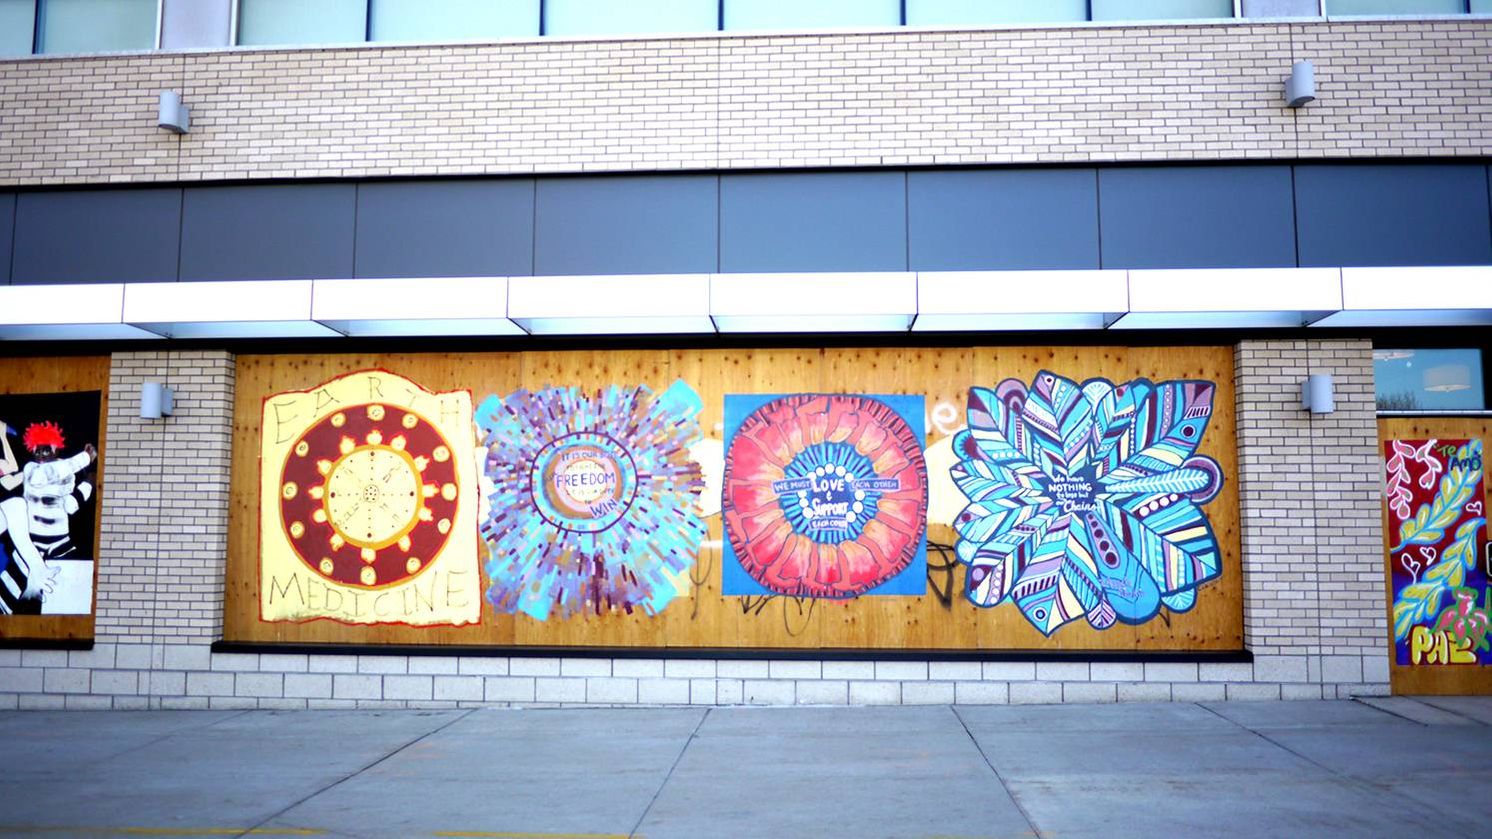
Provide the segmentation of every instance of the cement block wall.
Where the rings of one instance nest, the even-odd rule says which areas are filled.
[[[97,638],[92,651],[0,650],[0,708],[148,708],[460,707],[473,705],[960,704],[1337,698],[1389,692],[1370,342],[1359,340],[1257,340],[1236,346],[1246,645],[1255,655],[1253,663],[1186,663],[864,661],[512,657],[375,655],[213,654],[209,645],[220,635],[234,374],[233,357],[224,351],[116,352],[112,362]],[[1330,372],[1337,381],[1337,413],[1314,418],[1298,408],[1299,382],[1306,372]],[[163,423],[138,419],[138,383],[147,379],[169,383],[177,393],[177,414]]]

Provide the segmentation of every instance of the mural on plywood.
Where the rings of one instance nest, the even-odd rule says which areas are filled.
[[[646,387],[610,387],[592,394],[577,388],[549,388],[484,399],[476,416],[485,448],[482,535],[487,545],[488,599],[498,613],[521,613],[537,619],[612,612],[656,614],[689,588],[688,569],[693,565],[706,530],[698,509],[705,478],[690,449],[699,439],[700,397],[681,380],[660,394]]]
[[[274,394],[263,402],[260,462],[260,608],[263,621],[297,621],[324,618],[352,624],[460,625],[478,621],[481,601],[476,539],[477,477],[472,403],[469,391],[433,392],[393,373],[375,370],[341,376],[312,389]]]
[[[1213,382],[1134,380],[1118,385],[1100,378],[1078,383],[1048,371],[1040,371],[1029,387],[1019,379],[1006,379],[994,389],[972,388],[967,402],[968,429],[955,435],[953,479],[969,502],[955,519],[957,559],[967,567],[965,596],[979,607],[992,607],[1011,599],[1030,623],[1047,636],[1079,617],[1101,631],[1120,621],[1138,625],[1156,616],[1162,607],[1181,613],[1195,606],[1199,586],[1221,574],[1218,542],[1203,508],[1220,490],[1224,479],[1216,460],[1195,454],[1212,416]]]
[[[0,396],[0,614],[87,615],[93,611],[94,538],[97,515],[97,449],[101,395],[97,392]]]
[[[1486,559],[1487,536],[1482,441],[1478,439],[1385,440],[1385,487],[1393,603],[1392,615],[1396,662],[1400,665],[1492,665],[1492,642],[1489,638],[1489,617],[1492,613],[1492,559]]]
[[[864,595],[925,595],[926,589],[927,468],[922,451],[924,400],[922,396],[802,395],[726,395],[725,400],[726,459],[722,503],[725,535],[722,590],[725,595],[781,595],[812,598],[844,599]]]

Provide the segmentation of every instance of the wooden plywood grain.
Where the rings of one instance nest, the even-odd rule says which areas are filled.
[[[1492,668],[1474,665],[1398,665],[1391,632],[1385,640],[1390,667],[1391,688],[1395,694],[1422,695],[1492,694]],[[1481,439],[1484,447],[1492,443],[1492,419],[1475,417],[1403,417],[1379,419],[1379,451],[1381,456],[1383,442],[1392,439]],[[1386,626],[1392,627],[1393,588],[1389,556],[1385,545],[1384,564]],[[1485,473],[1489,460],[1484,457],[1484,490],[1492,485],[1492,480]],[[1390,538],[1386,505],[1383,511],[1385,539]]]
[[[110,359],[106,356],[80,356],[76,357],[40,357],[0,358],[0,394],[54,393],[99,391],[102,395],[100,407],[98,449],[107,452],[105,440]],[[94,637],[94,615],[73,616],[39,616],[17,615],[0,618],[0,639],[88,640]],[[97,465],[99,501],[98,510],[108,504],[109,490],[102,460]],[[94,546],[101,545],[99,521],[95,521]],[[99,561],[94,564],[96,598]]]
[[[596,350],[486,354],[240,356],[238,363],[225,637],[235,641],[667,648],[1008,650],[1018,649],[1193,650],[1225,651],[1242,649],[1242,582],[1240,570],[1232,350],[1228,348],[807,348],[778,349]],[[663,389],[682,378],[704,401],[699,423],[706,437],[723,438],[723,398],[728,394],[822,392],[920,395],[926,399],[928,445],[943,440],[962,424],[968,387],[1014,377],[1029,382],[1041,368],[1079,380],[1100,375],[1118,383],[1141,375],[1156,380],[1200,377],[1217,383],[1213,417],[1199,452],[1217,459],[1226,478],[1221,493],[1206,508],[1223,552],[1223,575],[1204,585],[1196,608],[1185,614],[1165,615],[1139,627],[1120,625],[1100,633],[1079,620],[1046,637],[1030,626],[1012,605],[980,610],[963,598],[963,568],[951,562],[955,533],[945,522],[929,526],[929,586],[925,597],[875,596],[840,602],[781,597],[747,598],[721,595],[721,526],[718,514],[707,519],[708,535],[690,575],[690,591],[656,616],[616,613],[536,620],[522,615],[495,614],[485,603],[481,624],[467,627],[348,626],[322,620],[300,623],[265,623],[257,617],[257,495],[260,405],[268,394],[307,387],[351,371],[385,368],[435,390],[469,388],[476,399],[547,386],[577,386],[593,392],[612,384]]]

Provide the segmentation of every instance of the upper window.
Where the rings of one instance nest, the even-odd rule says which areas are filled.
[[[725,0],[723,30],[779,30],[848,27],[888,27],[901,25],[901,0],[782,0]]]
[[[712,0],[601,0],[544,0],[544,35],[593,35],[643,33],[679,33],[715,31],[718,27],[718,0]]]
[[[1325,10],[1328,15],[1347,16],[1358,15],[1369,16],[1414,15],[1446,15],[1461,14],[1467,12],[1466,0],[1325,0]]]
[[[0,0],[0,56],[27,55],[33,53],[33,38],[35,23],[35,0]]]
[[[1166,20],[1228,18],[1233,17],[1233,0],[1092,0],[1092,19],[1096,21],[1137,20]]]
[[[367,0],[240,0],[238,24],[238,43],[242,45],[310,44],[334,44],[364,42],[367,38]]]
[[[997,26],[1007,24],[1056,24],[1091,21],[1174,21],[1234,18],[1236,0],[177,0],[176,13],[167,15],[165,46],[221,46],[227,8],[236,11],[234,43],[242,45],[308,45],[377,42],[440,43],[516,37],[691,33],[722,31],[807,31],[842,28],[888,28],[900,26]],[[0,0],[0,56],[147,50],[157,47],[160,0]],[[1404,16],[1492,14],[1492,0],[1322,0],[1325,14],[1337,16]],[[203,30],[184,43],[178,35],[181,26]],[[191,11],[193,3],[218,9],[213,14]]]
[[[505,37],[533,37],[539,33],[539,7],[533,0],[371,0],[369,31],[369,41],[386,41],[433,42],[490,39]]]
[[[914,26],[945,26],[1023,23],[1077,22],[1087,20],[1087,0],[971,0],[906,0],[906,24]]]
[[[82,53],[129,50],[148,50],[155,46],[157,22],[157,0],[40,0],[35,28],[37,53]]]
[[[1487,407],[1480,349],[1419,349],[1375,349],[1373,353],[1377,408],[1381,411],[1432,411],[1483,410]]]

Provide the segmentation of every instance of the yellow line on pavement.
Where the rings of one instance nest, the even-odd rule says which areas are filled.
[[[448,837],[452,839],[627,839],[628,834],[592,834],[558,833],[507,832],[460,831],[444,831],[433,834],[437,837]]]

